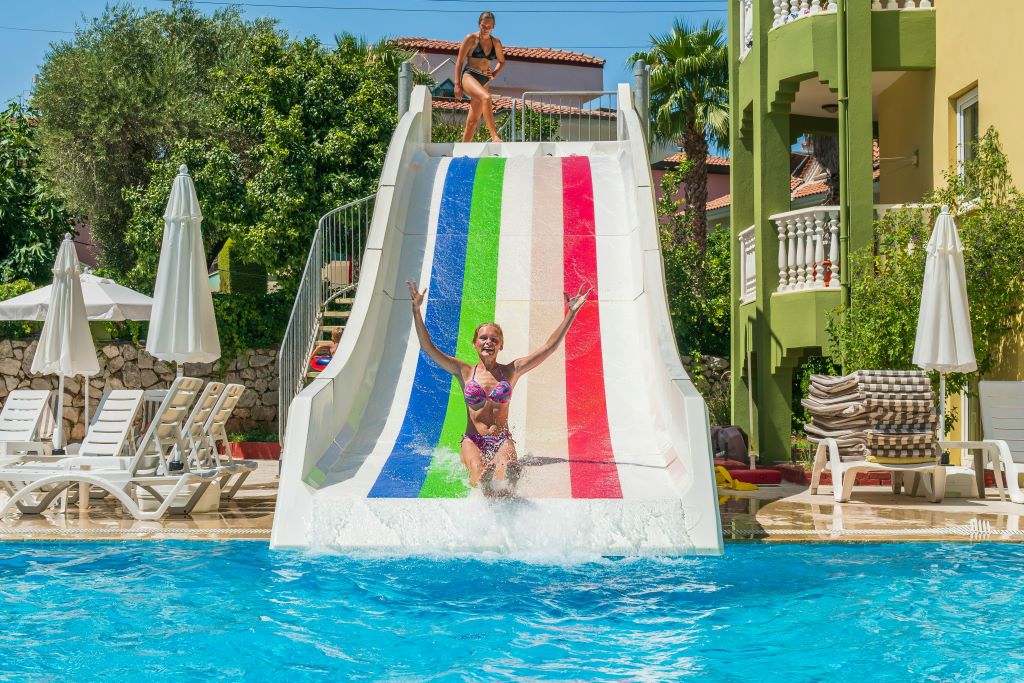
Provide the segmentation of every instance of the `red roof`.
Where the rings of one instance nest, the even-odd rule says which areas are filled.
[[[729,158],[720,156],[708,155],[706,163],[710,166],[719,166],[728,167],[730,163]],[[678,152],[663,159],[660,163],[680,163],[686,159],[686,156],[684,152]]]
[[[523,61],[554,63],[593,67],[603,67],[605,60],[598,57],[576,52],[544,48],[509,46],[503,46],[505,58]],[[437,40],[420,37],[401,37],[391,40],[396,44],[410,49],[456,55],[462,43],[443,40]]]
[[[617,116],[615,111],[600,109],[582,109],[577,107],[530,101],[530,109],[543,114],[561,114],[613,119]],[[452,98],[440,97],[433,97],[432,104],[434,109],[458,111],[468,111],[470,104],[469,100],[458,101]],[[495,113],[510,111],[513,105],[513,98],[505,96],[492,94],[491,99]],[[521,111],[522,104],[520,100],[517,106],[517,111]]]

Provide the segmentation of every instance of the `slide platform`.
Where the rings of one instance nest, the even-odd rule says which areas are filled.
[[[620,94],[618,142],[463,144],[430,144],[430,104],[428,91],[417,87],[410,112],[401,119],[386,159],[350,322],[329,367],[293,400],[282,456],[282,472],[272,541],[273,547],[315,547],[371,552],[631,555],[717,553],[722,550],[706,409],[679,361],[668,314],[648,158],[627,87]],[[405,280],[429,287],[422,314],[432,339],[443,352],[476,363],[471,334],[479,322],[496,321],[504,330],[504,347],[498,357],[504,363],[538,348],[566,315],[563,291],[594,289],[557,352],[516,384],[510,409],[510,427],[522,468],[513,496],[496,498],[470,486],[458,452],[467,417],[460,384],[419,350]]]

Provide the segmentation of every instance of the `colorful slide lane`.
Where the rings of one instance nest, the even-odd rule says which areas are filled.
[[[721,552],[704,406],[680,368],[665,364],[666,338],[655,302],[664,296],[659,255],[638,206],[652,200],[634,176],[635,161],[622,143],[520,145],[408,145],[389,182],[387,162],[381,192],[391,193],[388,216],[375,217],[366,259],[375,275],[371,284],[364,268],[349,329],[330,368],[295,400],[291,420],[306,410],[302,429],[289,427],[273,544],[398,552],[458,552],[647,554]],[[495,320],[504,330],[503,362],[528,353],[543,343],[565,315],[564,291],[594,288],[559,351],[515,385],[509,424],[523,468],[514,499],[491,499],[469,485],[458,452],[467,417],[461,385],[418,349],[405,280],[416,280],[428,290],[423,310],[426,327],[441,351],[476,363],[471,337],[478,323]],[[303,446],[291,462],[293,438]]]

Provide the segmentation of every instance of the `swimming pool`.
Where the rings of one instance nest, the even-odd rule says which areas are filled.
[[[1021,617],[1024,600],[1024,546],[1000,544],[897,544],[845,545],[729,544],[724,557],[659,560],[606,560],[561,566],[503,560],[455,559],[365,559],[272,552],[260,542],[69,543],[0,543],[0,680],[208,680],[212,678],[295,681],[358,678],[401,680],[655,680],[699,678],[720,681],[789,680],[1021,680],[1024,676]]]

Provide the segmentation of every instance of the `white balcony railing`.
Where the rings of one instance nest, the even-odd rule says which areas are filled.
[[[806,17],[822,13],[834,13],[837,8],[837,0],[773,0],[774,16],[772,28]],[[930,0],[859,0],[863,2],[871,2],[872,10],[933,9],[934,3]]]
[[[755,226],[753,225],[738,234],[738,239],[740,259],[740,291],[739,298],[741,303],[747,303],[756,299],[756,284],[757,280],[756,267]]]
[[[779,242],[778,262],[779,272],[778,293],[839,287],[839,206],[819,206],[776,214],[768,217],[776,226]]]
[[[753,23],[753,0],[739,0],[740,12],[739,18],[740,24],[740,45],[739,60],[742,61],[749,52],[753,45],[754,36]]]

